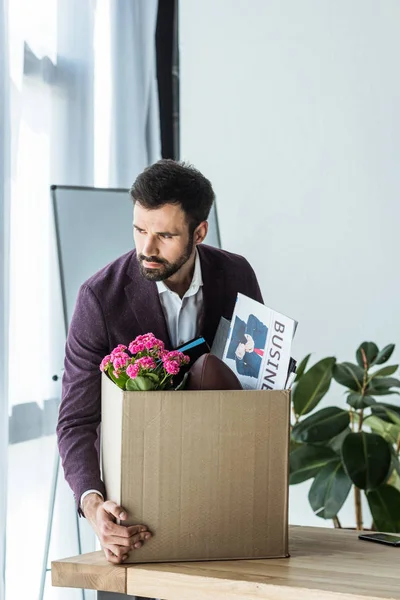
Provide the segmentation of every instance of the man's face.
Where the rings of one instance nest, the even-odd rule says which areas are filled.
[[[179,204],[167,204],[157,209],[150,210],[146,209],[136,202],[134,206],[134,237],[141,274],[147,279],[153,281],[159,281],[169,279],[189,260],[193,253],[195,245],[194,235],[190,233],[185,213]]]
[[[246,351],[245,344],[241,343],[238,344],[238,345],[235,353],[237,358],[240,360],[242,360],[244,356]]]

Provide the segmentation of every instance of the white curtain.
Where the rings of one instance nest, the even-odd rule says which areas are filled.
[[[8,52],[8,46],[6,37],[7,27],[7,0],[0,0],[0,600],[5,600],[5,554],[6,550],[7,464],[8,429],[8,410],[7,385],[8,371],[8,281],[9,259],[9,231],[7,225],[9,221],[9,199],[10,179],[9,166],[10,148],[9,117],[8,113],[9,101]]]
[[[157,83],[156,80],[155,38],[158,0],[138,0],[134,2],[126,2],[122,1],[111,1],[110,10],[111,42],[111,112],[112,118],[110,167],[109,184],[113,187],[130,186],[133,182],[132,175],[141,171],[159,157],[160,151]]]
[[[2,250],[0,268],[0,308],[5,317],[0,326],[0,352],[9,357],[9,363],[0,359],[0,431],[7,433],[9,411],[20,414],[28,403],[42,409],[46,401],[60,396],[60,381],[54,382],[51,375],[60,374],[63,360],[64,332],[49,188],[51,184],[61,185],[129,187],[138,173],[148,164],[159,158],[160,150],[154,40],[157,11],[157,0],[24,0],[11,0],[8,20],[4,9],[0,16],[0,61],[6,61],[3,32],[8,26],[10,43],[9,78],[1,65],[0,96],[2,139],[7,142],[5,160],[1,160],[0,169],[5,170],[9,161],[11,173],[10,213],[5,215],[0,226],[10,238],[10,256]],[[9,446],[6,578],[8,597],[38,597],[54,455],[57,450],[53,433]],[[75,511],[72,495],[64,484],[59,521],[53,532],[50,559],[76,554]],[[0,529],[5,522],[7,436],[0,435],[1,486],[0,490]],[[30,555],[30,572],[20,578],[21,537],[35,541],[35,552]],[[2,214],[7,204],[6,173],[1,172],[0,207]],[[10,117],[4,119],[4,99],[10,97]],[[9,324],[10,331],[8,354],[5,333]],[[10,128],[11,136],[4,135],[3,121]],[[81,597],[70,590],[70,599]],[[8,376],[8,404],[6,398]],[[1,543],[0,560],[3,565]],[[10,311],[6,313],[8,299]]]
[[[158,0],[138,0],[127,2],[123,0],[98,0],[96,19],[95,42],[96,65],[95,90],[95,128],[98,142],[95,149],[95,181],[97,186],[114,187],[130,187],[136,176],[146,166],[159,159],[161,153],[155,46]]]

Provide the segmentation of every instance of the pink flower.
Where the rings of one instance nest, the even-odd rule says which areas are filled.
[[[131,364],[127,367],[126,372],[127,375],[132,379],[136,378],[139,372],[140,367],[136,362],[135,364]]]
[[[133,355],[143,351],[145,350],[145,346],[143,342],[139,342],[133,341],[129,344],[129,350]]]
[[[164,362],[164,367],[167,373],[174,375],[178,374],[180,370],[179,364],[174,360],[168,361],[168,360]]]
[[[114,370],[113,373],[114,377],[118,379],[119,377],[119,376],[118,372]]]
[[[123,368],[126,366],[130,359],[129,355],[123,352],[121,352],[114,358],[113,362],[113,366],[115,370]]]
[[[182,365],[186,364],[190,362],[190,357],[186,355],[185,355],[181,352],[174,350],[176,351],[164,352],[162,358],[165,366],[165,362],[174,361],[176,361],[178,365]]]
[[[106,355],[101,362],[100,366],[100,370],[103,372],[104,372],[111,362],[111,355]]]
[[[154,359],[151,357],[143,357],[139,359],[134,363],[140,365],[141,368],[147,370],[156,368],[156,364]]]
[[[160,340],[158,339],[153,336],[145,341],[144,344],[145,342],[146,349],[151,350],[163,351],[164,349],[164,343]]]
[[[118,356],[122,353],[128,348],[120,343],[111,353],[111,360],[115,360],[113,359]]]

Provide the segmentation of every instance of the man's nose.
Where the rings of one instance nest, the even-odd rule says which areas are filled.
[[[158,254],[158,250],[155,237],[147,234],[144,246],[141,253],[148,257],[153,256],[157,256]]]

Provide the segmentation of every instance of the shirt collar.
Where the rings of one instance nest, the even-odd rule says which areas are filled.
[[[197,294],[200,288],[203,284],[201,266],[199,254],[196,247],[195,256],[195,263],[193,276],[191,284],[188,289],[184,297],[188,297]],[[163,281],[157,281],[156,283],[159,295],[167,291],[171,291],[166,285]]]

